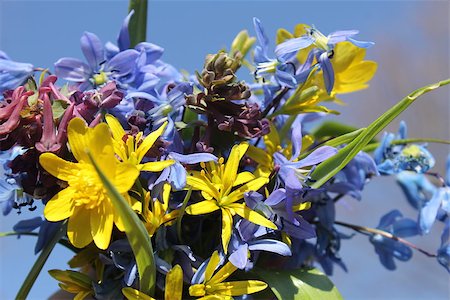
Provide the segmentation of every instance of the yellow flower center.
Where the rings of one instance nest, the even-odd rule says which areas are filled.
[[[94,84],[98,86],[103,84],[107,82],[108,80],[107,74],[104,72],[102,71],[98,74],[93,75],[93,80]]]
[[[86,164],[68,181],[69,185],[77,191],[73,197],[75,206],[79,206],[83,205],[86,206],[86,209],[91,209],[97,207],[103,200],[107,198],[107,193],[103,186],[103,185],[95,171],[91,165]]]

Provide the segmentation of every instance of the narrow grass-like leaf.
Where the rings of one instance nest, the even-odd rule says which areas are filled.
[[[143,292],[149,295],[153,295],[155,287],[156,273],[152,245],[150,237],[144,225],[130,206],[120,193],[117,190],[100,169],[97,163],[90,153],[88,152],[89,157],[97,172],[114,206],[116,211],[122,219],[126,234],[136,260],[139,275],[140,289]]]
[[[412,138],[408,139],[405,139],[395,140],[391,142],[391,144],[398,145],[402,145],[412,143],[433,143],[446,144],[450,144],[450,141],[446,140],[430,138]],[[363,151],[367,152],[371,152],[375,150],[376,148],[380,146],[380,143],[373,143],[368,145],[363,148]]]
[[[192,192],[192,188],[191,186],[188,190],[186,195],[183,201],[182,206],[180,209],[180,213],[176,221],[176,225],[178,238],[181,244],[183,241],[181,233],[181,222],[184,215],[187,204],[191,196]]]
[[[15,236],[33,236],[38,237],[39,235],[38,233],[34,232],[17,232],[14,231],[10,232],[0,232],[0,237]],[[76,253],[80,251],[81,250],[77,248],[72,245],[68,240],[64,239],[60,239],[57,243],[58,243],[70,250]]]
[[[313,182],[310,187],[318,188],[328,181],[332,177],[348,164],[357,154],[361,150],[382,130],[394,119],[414,102],[420,96],[428,92],[450,83],[450,79],[448,79],[416,90],[403,99],[383,114],[372,123],[351,142],[346,146],[338,151],[338,153],[325,161],[318,166],[311,175]]]
[[[131,18],[129,24],[129,28],[128,26],[130,37],[130,48],[132,48],[138,44],[138,43],[146,41],[147,17],[147,0],[129,0],[129,11],[134,10],[134,14]]]
[[[349,133],[353,132],[359,129],[355,127],[335,121],[326,121],[322,123],[317,127],[312,130],[311,135],[316,139],[320,139],[330,137],[336,137]]]
[[[54,247],[58,242],[66,233],[66,220],[58,230],[48,244],[45,245],[32,267],[17,294],[15,299],[21,300],[26,299],[29,293],[37,278]]]
[[[322,146],[326,146],[337,147],[344,144],[348,143],[355,139],[361,132],[365,130],[365,128],[360,128],[360,129],[344,134],[335,138],[329,140],[306,152],[301,154],[298,159],[300,160],[306,157],[311,153],[318,148]]]
[[[311,269],[307,270],[303,269],[297,270],[269,271],[255,270],[262,280],[266,282],[278,299],[287,300],[301,299],[302,300],[314,300],[318,299],[325,300],[336,300],[343,299],[340,293],[328,277],[316,269]]]

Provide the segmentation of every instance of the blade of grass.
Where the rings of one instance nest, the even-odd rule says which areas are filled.
[[[121,194],[117,190],[102,171],[92,155],[89,152],[87,153],[101,180],[117,212],[120,216],[124,225],[125,231],[127,237],[135,257],[139,275],[140,289],[143,292],[148,295],[153,296],[155,288],[156,274],[156,270],[151,239],[144,225]]]
[[[422,95],[433,90],[450,83],[450,78],[442,81],[420,88],[408,95],[373,122],[350,143],[346,146],[338,151],[338,153],[325,161],[318,166],[311,175],[312,181],[311,187],[318,188],[328,181],[332,177],[348,164],[357,154],[361,150],[382,130],[394,119],[417,99]]]
[[[67,220],[61,226],[47,245],[45,245],[32,267],[17,294],[15,299],[19,300],[26,299],[31,289],[35,282],[43,267],[54,247],[58,241],[66,234]]]
[[[131,18],[129,24],[130,48],[134,48],[138,43],[146,41],[147,17],[147,0],[129,0],[129,11],[134,10],[134,14]]]

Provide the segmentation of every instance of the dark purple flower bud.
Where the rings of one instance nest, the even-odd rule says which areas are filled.
[[[99,106],[101,108],[110,109],[118,105],[123,98],[124,94],[118,90],[115,82],[111,81],[103,87],[100,90],[102,100]]]

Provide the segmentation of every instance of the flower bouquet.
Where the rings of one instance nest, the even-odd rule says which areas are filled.
[[[59,283],[59,287],[76,298],[113,299],[230,299],[234,297],[241,299],[338,299],[342,296],[324,273],[331,274],[335,265],[346,268],[339,255],[340,241],[352,237],[340,231],[345,228],[368,236],[382,264],[392,271],[396,260],[408,261],[414,250],[433,257],[450,272],[449,218],[450,170],[443,176],[430,171],[436,161],[427,149],[427,143],[450,144],[446,140],[410,138],[406,137],[406,124],[402,122],[398,133],[385,133],[379,141],[376,135],[423,94],[450,83],[449,79],[417,89],[364,128],[354,128],[325,118],[331,114],[339,114],[327,104],[343,102],[337,96],[366,88],[377,69],[377,63],[365,59],[365,52],[375,43],[357,40],[357,30],[336,31],[326,35],[313,26],[299,24],[291,31],[279,29],[274,43],[265,33],[261,20],[254,18],[253,38],[246,30],[239,32],[228,48],[206,56],[204,64],[194,74],[180,70],[162,60],[163,48],[145,41],[147,1],[130,1],[130,10],[123,22],[116,43],[103,43],[94,33],[86,32],[81,36],[81,48],[86,60],[65,57],[58,60],[52,70],[14,61],[0,50],[0,157],[1,161],[0,196],[4,216],[14,210],[44,206],[43,215],[16,223],[13,231],[1,235],[35,235],[37,259],[16,295],[18,299],[26,298],[50,253],[58,243],[74,252],[68,270],[58,269],[48,271]],[[416,220],[405,217],[395,209],[382,216],[376,229],[335,219],[335,206],[345,195],[359,200],[365,185],[373,176],[395,175],[409,202],[419,213]],[[428,233],[435,221],[445,223],[440,248],[434,251],[422,249],[409,241],[409,237]],[[238,79],[241,72],[252,75],[248,81]]]

